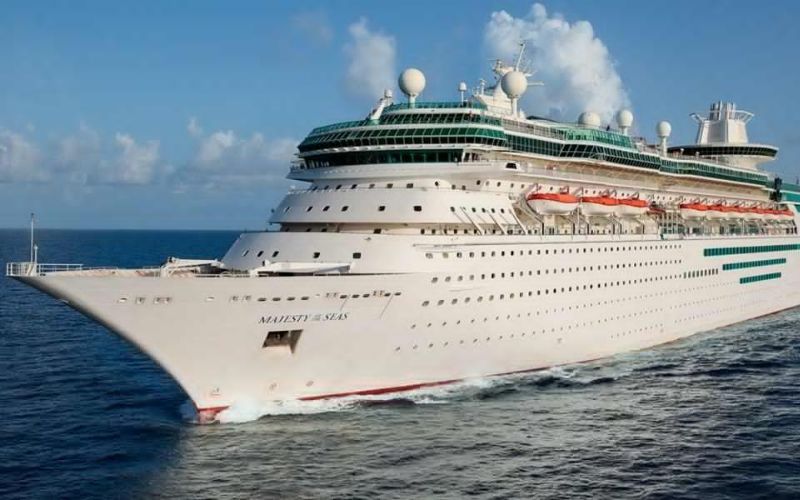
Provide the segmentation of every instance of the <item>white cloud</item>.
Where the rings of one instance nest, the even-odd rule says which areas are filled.
[[[130,134],[117,132],[112,140],[106,140],[96,131],[82,124],[77,133],[60,139],[57,143],[51,167],[53,171],[65,176],[70,181],[83,184],[133,184],[140,185],[152,183],[161,172],[162,166],[159,162],[159,141],[153,140],[140,143]]]
[[[332,42],[334,34],[327,15],[324,11],[320,10],[315,10],[297,13],[292,19],[292,24],[295,30],[319,45],[328,45]]]
[[[288,171],[299,141],[291,138],[268,139],[260,133],[254,133],[247,137],[241,137],[231,130],[221,130],[205,134],[197,118],[191,118],[187,124],[187,131],[195,140],[195,148],[190,157],[179,170],[161,159],[159,140],[139,140],[129,133],[118,132],[111,136],[105,136],[83,124],[73,133],[56,139],[44,146],[25,135],[14,131],[0,130],[0,183],[47,182],[86,187],[98,185],[148,185],[158,183],[170,184],[180,191],[191,185],[217,187],[226,184],[247,184],[255,182],[282,182]]]
[[[0,130],[0,182],[13,182],[17,181],[30,182],[40,182],[48,179],[48,174],[42,167],[43,156],[39,148],[32,142],[20,133],[6,130]]]
[[[223,183],[246,183],[255,181],[272,182],[282,180],[288,171],[299,141],[289,138],[267,139],[260,133],[254,133],[248,137],[240,137],[232,130],[220,130],[197,138],[198,142],[194,156],[179,173],[180,184],[201,183],[208,185],[217,185]]]
[[[394,37],[380,33],[369,31],[366,18],[362,18],[357,22],[352,24],[347,28],[351,39],[345,46],[344,50],[348,60],[348,65],[345,77],[345,84],[349,92],[356,96],[372,99],[378,99],[386,88],[393,88],[396,76],[395,66],[396,44]]]
[[[140,144],[129,134],[117,133],[114,141],[117,153],[110,162],[104,164],[99,174],[99,178],[106,183],[135,184],[149,184],[155,178],[159,157],[159,141],[153,140]]]
[[[187,130],[190,136],[195,137],[199,137],[203,135],[203,130],[198,121],[195,117],[191,117],[187,125]]]
[[[55,150],[52,154],[53,160],[50,164],[51,170],[65,176],[68,181],[86,185],[92,173],[102,161],[102,139],[98,133],[84,124],[81,124],[77,132],[59,139],[56,143]]]
[[[58,139],[48,147],[42,147],[18,133],[9,131],[0,131],[0,182],[31,182],[52,181],[87,185],[102,184],[150,184],[169,170],[159,162],[159,141],[152,140],[141,143],[129,134],[116,133],[113,139],[106,140],[98,133],[85,125],[81,125],[76,133]]]
[[[533,79],[544,81],[544,87],[530,87],[523,100],[526,111],[565,120],[576,120],[579,113],[588,110],[599,113],[604,120],[610,121],[617,110],[630,106],[629,98],[606,46],[595,34],[590,22],[580,21],[570,24],[559,13],[549,16],[544,6],[536,3],[525,18],[515,18],[505,11],[494,12],[485,28],[484,39],[486,47],[492,56],[511,60],[518,49],[519,41],[527,41],[526,50],[536,72]]]

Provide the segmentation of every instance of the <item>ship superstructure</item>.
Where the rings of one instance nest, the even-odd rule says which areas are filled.
[[[632,136],[633,113],[620,109],[612,128],[589,109],[573,124],[524,115],[519,102],[529,85],[519,57],[514,65],[495,63],[496,84],[481,83],[469,98],[462,82],[456,102],[421,101],[426,79],[418,69],[404,70],[398,82],[408,101],[396,103],[389,89],[364,119],[314,128],[301,144],[288,176],[307,185],[289,192],[272,213],[269,230],[242,234],[222,259],[204,261],[171,259],[158,269],[86,269],[79,265],[47,265],[35,261],[8,264],[7,274],[60,299],[130,341],[160,364],[187,392],[206,421],[237,401],[303,400],[406,390],[469,378],[511,373],[594,359],[668,342],[702,331],[796,306],[800,301],[797,222],[800,188],[759,169],[759,164],[776,157],[776,147],[749,143],[745,126],[753,115],[722,101],[713,104],[707,117],[693,115],[700,125],[696,145],[669,146],[670,124],[658,123],[656,144]]]

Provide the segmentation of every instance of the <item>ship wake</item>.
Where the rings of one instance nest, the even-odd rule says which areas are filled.
[[[533,390],[570,390],[605,384],[611,384],[624,375],[616,364],[602,365],[575,365],[553,368],[530,373],[467,379],[446,385],[418,389],[402,392],[392,396],[355,396],[311,401],[283,400],[263,402],[241,400],[235,402],[216,416],[216,421],[225,424],[250,422],[263,418],[292,415],[309,415],[348,411],[360,411],[370,409],[395,409],[399,411],[419,405],[446,404],[457,402],[493,400],[510,397]],[[199,422],[196,414],[184,410],[184,416],[188,421]]]

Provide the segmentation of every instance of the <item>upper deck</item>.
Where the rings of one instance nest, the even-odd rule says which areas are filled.
[[[389,105],[378,118],[344,122],[315,128],[298,147],[302,161],[296,168],[303,170],[361,164],[400,163],[451,163],[460,159],[466,151],[478,151],[529,155],[537,157],[587,162],[603,161],[621,166],[642,168],[652,172],[683,176],[695,176],[717,181],[732,182],[771,188],[774,180],[768,173],[748,168],[737,167],[708,159],[687,156],[683,151],[661,151],[642,140],[637,140],[619,131],[578,124],[552,122],[548,120],[501,116],[480,103],[466,102],[423,102]]]

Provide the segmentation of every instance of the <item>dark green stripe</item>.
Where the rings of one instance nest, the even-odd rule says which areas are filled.
[[[777,259],[773,259],[757,261],[753,261],[732,263],[723,264],[722,268],[724,271],[741,269],[745,269],[755,267],[784,264],[788,261],[784,258]]]
[[[745,284],[763,281],[765,280],[776,279],[781,277],[781,273],[772,273],[768,274],[751,276],[740,278],[740,284]]]
[[[732,247],[710,248],[704,249],[704,256],[708,257],[730,255],[771,252],[784,251],[800,250],[800,244],[784,244],[782,245],[750,246],[742,247]]]

